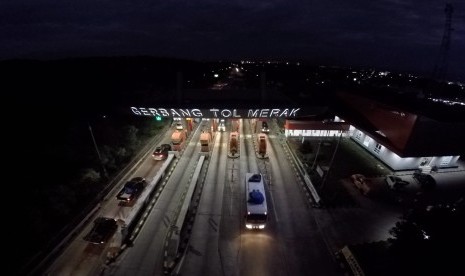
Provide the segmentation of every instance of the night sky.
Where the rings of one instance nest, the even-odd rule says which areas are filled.
[[[318,65],[365,66],[383,70],[398,70],[427,75],[431,73],[440,51],[446,16],[444,12],[446,1],[438,0],[370,0],[360,1],[332,0],[324,1],[306,0],[302,1],[278,0],[231,0],[227,1],[205,0],[124,1],[118,0],[36,0],[32,1],[18,0],[2,0],[0,4],[0,60],[16,58],[31,58],[48,59],[93,56],[145,55],[203,60],[218,60],[261,59],[309,61]],[[465,80],[465,0],[448,1],[453,5],[452,24],[453,31],[451,36],[447,80]]]

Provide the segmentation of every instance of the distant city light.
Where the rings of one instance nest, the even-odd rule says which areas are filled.
[[[428,100],[432,100],[431,101],[445,104],[450,105],[460,105],[465,106],[465,102],[455,101],[443,99],[435,98],[428,98]]]
[[[217,78],[219,77],[219,74],[214,74],[214,77]]]

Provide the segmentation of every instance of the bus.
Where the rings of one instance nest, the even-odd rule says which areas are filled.
[[[245,225],[247,229],[264,229],[266,225],[267,219],[267,204],[264,185],[264,179],[262,174],[258,173],[246,173],[245,179],[246,189],[246,206]]]

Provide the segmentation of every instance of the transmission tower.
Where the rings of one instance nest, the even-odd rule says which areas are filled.
[[[451,26],[453,9],[452,4],[446,3],[445,11],[446,19],[444,27],[444,31],[441,44],[440,51],[433,70],[432,79],[441,82],[445,80],[447,70],[448,60],[448,54],[450,45],[451,33],[454,30]]]

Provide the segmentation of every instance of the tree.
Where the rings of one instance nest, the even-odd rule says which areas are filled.
[[[416,275],[465,275],[465,269],[462,263],[461,253],[465,247],[465,239],[463,233],[465,233],[465,226],[463,225],[464,213],[464,207],[460,204],[452,204],[448,205],[437,205],[432,207],[412,210],[403,216],[401,221],[389,231],[393,238],[389,239],[391,252],[398,262],[406,268],[407,272]]]
[[[123,127],[122,132],[122,136],[121,145],[123,145],[128,149],[130,150],[131,154],[133,154],[135,150],[139,147],[140,143],[138,136],[139,129],[135,126],[131,125],[127,125]]]

